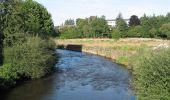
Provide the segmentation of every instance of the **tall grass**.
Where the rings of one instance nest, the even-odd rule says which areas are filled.
[[[154,50],[139,50],[138,54],[132,57],[131,62],[133,68],[134,80],[134,84],[138,100],[170,100],[170,48],[168,49],[163,49],[152,51]]]
[[[15,84],[15,81],[19,79],[19,80],[23,78],[28,78],[30,79],[43,77],[44,76],[51,72],[53,70],[51,70],[54,66],[56,59],[55,54],[54,56],[55,50],[55,45],[52,41],[48,40],[42,40],[41,38],[37,37],[27,37],[27,40],[21,44],[19,43],[9,47],[5,47],[4,50],[4,64],[0,69],[0,76],[2,83],[1,81],[0,85],[10,86],[13,84]],[[11,84],[8,84],[9,83]]]

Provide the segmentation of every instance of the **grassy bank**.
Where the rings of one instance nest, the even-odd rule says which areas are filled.
[[[113,59],[114,60],[119,63],[126,65],[130,64],[129,63],[129,58],[135,54],[138,50],[143,49],[151,49],[161,44],[165,44],[170,45],[170,41],[168,40],[155,39],[141,38],[124,38],[126,39],[121,39],[117,41],[116,41],[112,39],[62,39],[55,40],[56,44],[61,45],[63,45],[65,48],[70,45],[79,45],[82,52],[86,52],[99,55],[102,56]]]

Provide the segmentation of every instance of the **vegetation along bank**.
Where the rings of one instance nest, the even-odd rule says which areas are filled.
[[[23,80],[40,78],[52,72],[54,68],[54,64],[56,63],[55,49],[56,47],[55,43],[49,38],[53,35],[54,30],[54,26],[52,21],[51,16],[48,12],[45,7],[35,1],[31,0],[5,0],[7,1],[2,0],[0,3],[1,14],[0,15],[0,70],[0,91],[2,91],[2,89],[7,89],[16,85],[16,83]]]

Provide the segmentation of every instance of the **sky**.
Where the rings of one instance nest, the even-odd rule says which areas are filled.
[[[91,16],[102,16],[102,15],[106,16],[106,19],[115,19],[119,13],[122,13],[124,19],[125,18],[130,18],[131,15],[136,15],[139,17],[143,16],[144,14],[144,13],[149,16],[154,14],[157,15],[166,15],[169,11],[170,13],[170,0],[34,0],[45,6],[50,13],[51,13],[53,21],[55,26],[61,25],[66,20],[72,18],[70,19],[85,18]]]

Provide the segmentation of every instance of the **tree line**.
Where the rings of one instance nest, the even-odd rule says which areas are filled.
[[[104,16],[99,17],[95,16],[92,16],[88,18],[83,19],[81,18],[76,19],[76,21],[73,20],[75,19],[70,19],[66,20],[64,24],[62,26],[56,27],[57,32],[59,33],[59,37],[62,38],[125,38],[129,37],[148,38],[163,38],[170,39],[170,13],[166,13],[168,14],[164,16],[162,15],[158,16],[152,15],[154,16],[146,16],[146,14],[145,14],[140,18],[137,17],[139,16],[133,15],[131,16],[128,23],[124,20],[121,13],[117,16],[116,21],[116,25],[113,27],[108,25],[108,23]]]
[[[0,66],[0,89],[5,88],[7,88],[16,84],[17,80],[30,79],[43,77],[44,76],[51,72],[55,63],[56,58],[54,54],[55,52],[55,43],[49,38],[53,35],[54,31],[54,26],[50,14],[45,7],[35,1],[31,0],[1,0],[0,5]]]

